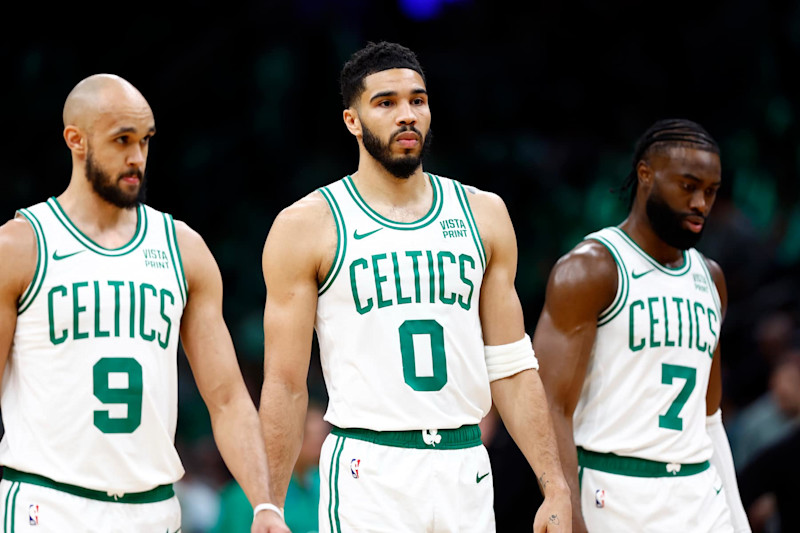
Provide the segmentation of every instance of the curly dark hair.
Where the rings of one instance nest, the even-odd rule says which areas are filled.
[[[364,79],[371,74],[394,68],[406,68],[418,72],[425,83],[425,76],[422,68],[414,52],[408,48],[396,43],[383,41],[375,43],[371,41],[363,48],[355,52],[344,65],[340,74],[340,85],[343,104],[345,108],[351,107],[364,90]]]
[[[637,167],[639,162],[654,153],[661,152],[669,147],[676,146],[685,146],[715,153],[720,155],[720,149],[717,143],[707,131],[698,123],[685,119],[663,119],[657,121],[647,129],[637,141],[635,147],[633,156],[631,161],[632,165],[630,173],[626,176],[619,190],[620,195],[629,190],[629,208],[632,206],[638,186],[638,178]]]

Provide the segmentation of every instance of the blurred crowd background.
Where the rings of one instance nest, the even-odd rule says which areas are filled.
[[[53,6],[45,24],[31,4],[20,17],[5,16],[0,51],[3,138],[0,218],[11,218],[16,210],[62,192],[70,176],[70,156],[61,136],[61,110],[68,91],[86,75],[107,71],[125,77],[142,91],[155,113],[157,128],[148,163],[148,203],[199,230],[218,260],[225,284],[225,312],[243,372],[257,402],[262,377],[264,288],[260,260],[263,242],[278,211],[311,191],[356,170],[358,147],[343,125],[337,73],[349,55],[369,41],[393,40],[415,49],[426,71],[435,139],[424,169],[500,194],[508,204],[520,249],[517,285],[531,336],[540,312],[547,275],[555,260],[592,230],[622,221],[628,204],[614,192],[630,168],[634,141],[659,118],[689,118],[702,124],[721,144],[724,182],[699,249],[719,262],[727,275],[730,305],[721,335],[724,388],[723,414],[740,476],[775,443],[796,431],[800,413],[800,97],[800,4],[797,0],[677,2],[644,8],[642,2],[509,3],[485,0],[298,0],[290,3],[267,0],[228,4],[202,1],[163,10],[151,5],[82,17],[66,6]],[[184,533],[240,530],[220,522],[240,499],[212,440],[207,412],[198,394],[185,359],[181,356],[180,403],[177,442],[188,472],[179,489],[184,509]],[[528,531],[540,496],[533,475],[494,413],[485,421],[484,436],[494,461],[498,532]],[[755,489],[776,480],[768,476],[743,492],[756,531],[778,531],[783,488]],[[313,401],[325,406],[324,385],[314,352],[309,382]],[[304,471],[298,471],[298,501],[315,495]]]

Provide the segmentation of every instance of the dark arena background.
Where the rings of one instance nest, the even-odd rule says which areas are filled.
[[[399,0],[394,2],[305,0],[259,2],[125,5],[81,15],[65,5],[46,9],[34,5],[9,7],[0,44],[3,167],[0,182],[0,219],[10,219],[16,210],[61,193],[70,179],[70,156],[62,138],[61,112],[65,96],[82,77],[101,72],[120,74],[139,88],[154,110],[157,127],[148,162],[148,203],[187,222],[203,236],[219,263],[225,284],[224,311],[244,374],[256,399],[262,379],[264,289],[260,260],[264,239],[278,211],[316,188],[356,170],[358,146],[342,122],[337,73],[348,56],[368,41],[394,40],[415,50],[426,71],[435,138],[424,169],[500,194],[508,205],[519,245],[518,288],[531,336],[541,309],[546,278],[555,260],[591,231],[623,220],[628,205],[613,192],[628,172],[635,141],[657,118],[689,118],[702,124],[720,143],[724,183],[699,248],[724,267],[729,291],[729,310],[722,330],[723,414],[738,471],[769,440],[800,420],[800,369],[795,372],[796,387],[778,387],[776,360],[789,351],[800,352],[800,75],[800,1],[674,2],[643,10],[641,1],[517,3],[480,0]],[[230,477],[212,440],[208,416],[182,354],[177,443],[188,473],[178,488],[184,510],[184,533],[211,533],[228,499]],[[534,476],[501,424],[486,420],[485,437],[493,462],[498,532],[528,531],[540,497]],[[776,531],[775,502],[766,497],[752,513],[754,531]],[[314,352],[309,380],[311,397],[325,405],[324,385]]]

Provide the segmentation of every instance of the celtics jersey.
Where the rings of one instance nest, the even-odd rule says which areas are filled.
[[[315,326],[321,354],[321,365],[330,398],[325,419],[341,428],[363,428],[380,431],[458,428],[465,424],[477,424],[488,411],[491,401],[479,313],[479,299],[486,257],[464,187],[456,181],[426,173],[433,190],[433,202],[427,214],[415,222],[395,222],[380,215],[365,202],[349,176],[319,190],[329,204],[336,223],[338,244],[332,267],[320,287]]]
[[[187,293],[172,217],[143,205],[137,207],[138,223],[133,238],[121,248],[107,249],[95,243],[73,224],[54,197],[44,202],[17,212],[33,226],[38,248],[38,259],[33,281],[20,299],[14,339],[3,377],[1,403],[5,434],[0,445],[0,464],[28,473],[38,474],[60,482],[115,494],[143,491],[179,480],[184,470],[174,446],[177,412],[177,352],[180,322]]]
[[[695,463],[705,461],[711,456],[712,446],[705,429],[707,388],[713,355],[719,339],[721,320],[720,302],[718,292],[702,255],[693,248],[683,252],[683,265],[676,268],[667,268],[651,257],[618,227],[609,227],[586,236],[603,244],[611,254],[617,266],[618,287],[614,301],[598,318],[596,339],[578,404],[573,417],[575,444],[588,450],[671,463]]]

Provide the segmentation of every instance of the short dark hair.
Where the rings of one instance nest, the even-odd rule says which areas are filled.
[[[631,171],[625,178],[620,188],[620,194],[630,189],[629,208],[632,206],[638,186],[638,176],[637,167],[639,162],[654,153],[661,152],[670,147],[677,146],[685,146],[720,154],[720,150],[717,143],[704,127],[697,123],[686,119],[663,119],[655,122],[643,133],[636,143],[631,163]]]
[[[344,65],[340,74],[340,85],[343,102],[345,108],[351,107],[364,89],[364,79],[371,74],[394,68],[406,68],[418,72],[425,83],[425,76],[422,68],[414,52],[408,48],[396,43],[383,41],[375,43],[370,42],[363,48],[355,52]]]

